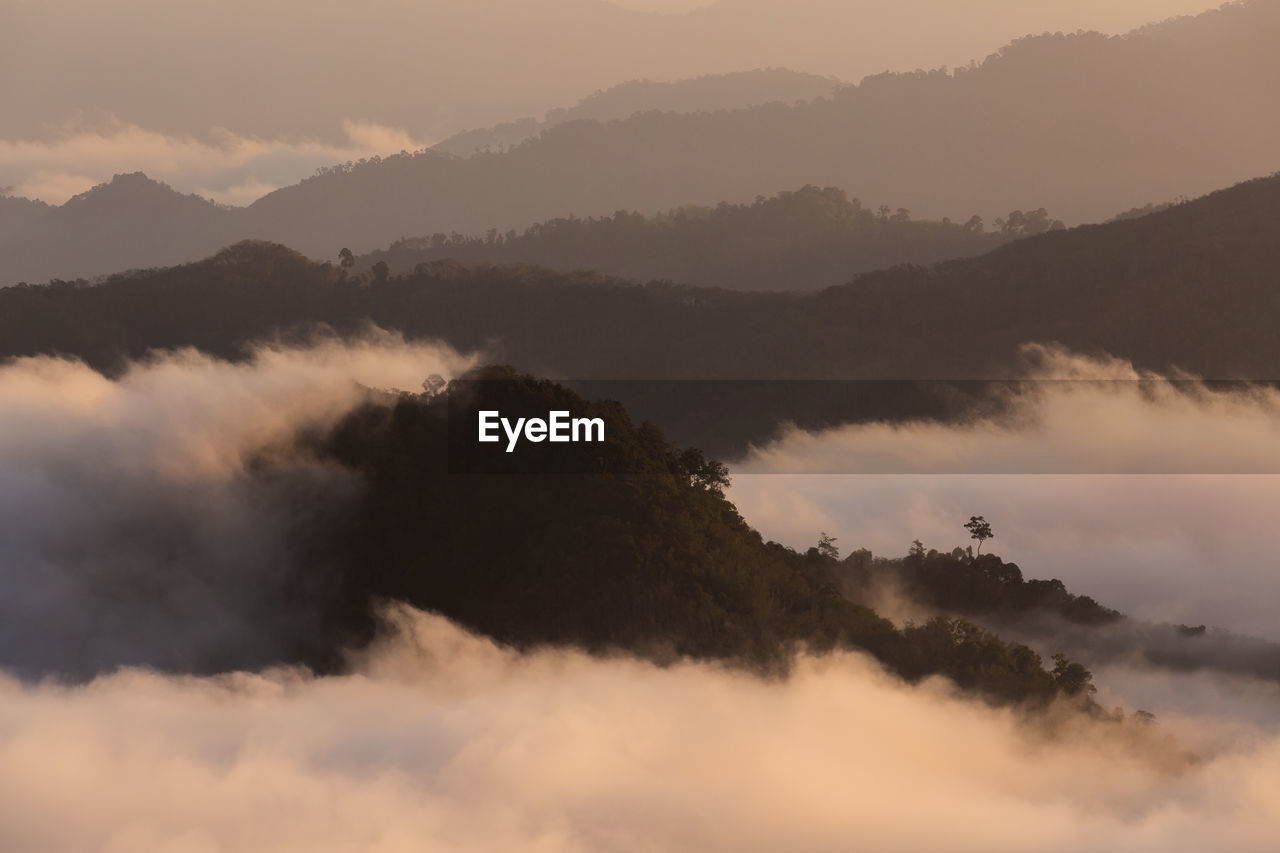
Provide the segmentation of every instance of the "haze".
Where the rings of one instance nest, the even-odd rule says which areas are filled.
[[[634,0],[618,5],[592,0],[436,0],[426,3],[380,0],[360,5],[282,0],[268,4],[193,0],[180,6],[161,1],[7,0],[0,21],[0,98],[6,121],[0,136],[0,187],[57,204],[118,172],[142,171],[225,202],[240,204],[311,173],[319,164],[419,148],[456,132],[569,106],[593,91],[636,78],[668,79],[773,66],[856,80],[872,72],[963,65],[1026,33],[1086,28],[1121,33],[1152,20],[1204,11],[1206,0],[1147,0],[1129,3],[989,0],[977,3],[808,0],[798,3],[728,0],[702,6],[689,0]],[[378,128],[374,135],[352,135],[352,125]]]

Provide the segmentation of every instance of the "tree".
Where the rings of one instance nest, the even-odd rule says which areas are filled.
[[[353,253],[349,248],[343,247],[338,254],[341,269],[347,270],[354,266],[355,260]]]
[[[1092,694],[1096,692],[1096,688],[1092,683],[1092,673],[1081,664],[1069,661],[1064,654],[1058,653],[1052,656],[1055,666],[1051,673],[1055,683],[1066,695],[1073,696],[1083,693]]]
[[[388,278],[390,270],[388,264],[384,261],[380,260],[372,266],[371,271],[376,282],[384,282]]]
[[[818,553],[824,557],[836,561],[839,559],[839,550],[836,544],[837,539],[829,535],[825,532],[821,532],[817,548]]]
[[[983,516],[972,516],[968,522],[964,524],[964,528],[970,532],[972,539],[977,540],[978,544],[977,552],[980,554],[982,543],[986,540],[994,537],[990,523],[987,522]]]
[[[728,467],[722,463],[705,457],[701,450],[691,447],[680,452],[678,456],[680,467],[692,484],[699,486],[718,496],[722,496],[724,490],[730,483]]]

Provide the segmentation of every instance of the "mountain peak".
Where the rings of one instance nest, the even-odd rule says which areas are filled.
[[[108,182],[100,184],[69,199],[61,208],[65,212],[81,215],[112,216],[157,213],[167,215],[178,212],[217,211],[222,210],[216,203],[194,194],[182,194],[163,182],[152,179],[142,171],[117,174]]]

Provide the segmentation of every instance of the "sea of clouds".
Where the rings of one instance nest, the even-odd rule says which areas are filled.
[[[288,446],[299,429],[333,423],[374,388],[417,391],[428,375],[454,376],[471,362],[444,347],[406,344],[392,335],[376,334],[362,341],[324,341],[305,348],[262,346],[244,363],[226,363],[189,350],[157,355],[110,379],[80,363],[47,357],[25,358],[0,366],[0,601],[0,666],[25,675],[60,673],[83,675],[124,664],[144,664],[182,670],[253,666],[287,657],[287,643],[313,615],[294,601],[311,578],[290,552],[288,534],[303,514],[323,513],[354,486],[344,473],[298,462],[282,477],[254,475],[252,464],[265,449]]]
[[[667,850],[1050,850],[1269,850],[1280,828],[1280,685],[1257,678],[1208,672],[1185,674],[1119,661],[1095,668],[1100,703],[1155,712],[1157,724],[1098,722],[1061,707],[1040,718],[966,699],[940,679],[905,685],[862,654],[801,655],[790,677],[770,680],[720,665],[690,662],[669,666],[562,651],[516,654],[426,612],[390,607],[384,637],[332,677],[268,666],[282,638],[275,621],[294,618],[280,593],[291,565],[273,489],[296,487],[249,475],[258,450],[287,443],[300,426],[329,424],[375,388],[417,391],[426,375],[455,376],[475,360],[446,349],[378,336],[299,348],[265,346],[235,365],[188,351],[158,355],[111,379],[58,358],[20,359],[0,369],[0,749],[0,850],[154,851]],[[732,496],[764,533],[808,544],[821,529],[896,554],[914,537],[945,547],[962,540],[961,520],[980,511],[995,523],[998,550],[1021,561],[1028,576],[1058,575],[1110,605],[1189,611],[1244,626],[1264,610],[1270,579],[1237,560],[1267,551],[1266,500],[1275,478],[1196,475],[779,475],[737,473]],[[1136,418],[1151,404],[1175,431],[1202,420],[1204,406],[1263,424],[1275,405],[1266,393],[1228,401],[1202,395],[1149,399],[1114,390],[1108,400]],[[925,432],[932,447],[957,433],[972,461],[1001,453],[995,425],[968,424]],[[1104,448],[1086,407],[1053,408],[1058,390],[1028,402],[1032,413],[1073,413],[1073,434]],[[320,504],[352,485],[341,472],[297,466]],[[836,431],[820,441],[855,447],[870,434],[883,454],[896,449],[877,426]],[[1046,418],[1023,417],[1017,429],[1048,437],[1048,453],[1063,436]],[[190,676],[203,666],[240,671]]]
[[[688,663],[663,668],[629,659],[598,659],[567,651],[517,655],[429,615],[401,608],[388,615],[397,630],[344,675],[317,679],[291,670],[196,679],[128,669],[79,687],[0,682],[0,845],[33,853],[66,850],[222,851],[601,850],[837,850],[1076,851],[1270,850],[1279,827],[1280,740],[1274,732],[1229,721],[1167,719],[1153,727],[1095,722],[1065,714],[1048,724],[959,697],[941,680],[907,687],[858,653],[802,659],[787,681],[770,681],[712,665]]]
[[[168,183],[180,192],[196,194],[227,205],[244,206],[280,187],[290,185],[314,174],[320,167],[425,148],[428,144],[403,130],[374,123],[343,119],[337,141],[315,138],[265,138],[216,127],[200,135],[174,135],[111,118],[92,125],[71,122],[46,138],[0,138],[0,174],[8,183],[3,193],[57,205],[117,175],[143,171],[152,179]]]
[[[1280,638],[1271,605],[1280,593],[1273,508],[1280,504],[1280,394],[1273,389],[1203,386],[1181,377],[1174,383],[1111,359],[1086,358],[1041,346],[1027,351],[1034,368],[1028,381],[1014,388],[1011,408],[1001,415],[964,423],[865,424],[812,433],[795,430],[733,465],[732,501],[763,535],[800,548],[815,543],[821,530],[836,536],[845,550],[862,547],[887,556],[903,556],[914,538],[942,551],[972,543],[962,525],[971,515],[984,515],[997,535],[985,548],[1019,564],[1027,577],[1062,579],[1070,588],[1137,617],[1194,624],[1209,623],[1274,639]]]

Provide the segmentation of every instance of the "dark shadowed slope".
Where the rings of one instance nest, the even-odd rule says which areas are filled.
[[[721,494],[725,470],[696,451],[675,449],[653,424],[635,424],[617,403],[588,401],[560,386],[502,369],[486,369],[436,397],[409,396],[365,406],[313,441],[314,453],[357,474],[363,488],[344,513],[313,530],[303,529],[304,555],[342,580],[333,621],[338,635],[369,636],[369,603],[382,596],[440,612],[469,627],[518,645],[571,644],[598,651],[622,649],[669,661],[684,656],[724,658],[776,670],[801,643],[813,650],[863,648],[908,679],[943,673],[961,686],[1000,701],[1042,701],[1058,694],[1089,694],[1088,673],[1083,668],[1044,670],[1040,657],[961,620],[940,619],[904,631],[839,595],[831,562],[814,548],[804,555],[762,540]],[[481,408],[534,417],[554,408],[605,421],[605,443],[550,447],[510,455],[470,441],[470,428]]]
[[[350,274],[273,244],[241,243],[197,264],[113,277],[101,285],[63,284],[0,289],[0,356],[63,352],[109,370],[154,348],[190,346],[233,358],[252,340],[327,326],[341,333],[357,332],[370,322],[418,338],[437,338],[549,376],[571,379],[999,379],[1025,376],[1024,343],[1058,343],[1078,353],[1108,353],[1169,375],[1179,369],[1213,379],[1280,379],[1280,337],[1272,319],[1280,288],[1280,176],[1250,182],[1144,217],[1050,233],[1017,241],[981,257],[866,274],[846,285],[814,293],[750,293],[653,283],[638,285],[588,272],[565,274],[534,267],[435,262],[404,275]],[[665,423],[682,442],[695,443],[718,455],[736,455],[749,441],[766,439],[789,417],[812,427],[874,416],[956,416],[968,410],[972,400],[872,399],[876,412],[845,408],[819,384],[754,387],[737,399],[732,385],[717,386],[726,399],[710,400],[707,385],[682,385],[688,396],[641,383],[604,392]]]
[[[192,345],[229,355],[244,341],[318,322],[349,331],[368,320],[416,336],[441,338],[463,349],[483,348],[521,367],[569,378],[993,378],[1020,375],[1019,347],[1026,342],[1059,343],[1079,353],[1106,352],[1164,372],[1178,367],[1209,378],[1280,379],[1280,338],[1272,317],[1280,291],[1280,176],[1249,182],[1148,216],[1045,234],[1013,242],[981,257],[866,274],[846,285],[811,294],[741,293],[658,284],[634,285],[591,273],[562,274],[536,268],[438,262],[405,276],[347,275],[332,265],[317,265],[282,247],[246,242],[198,264],[113,277],[99,286],[64,285],[0,289],[0,341],[4,356],[56,351],[83,356],[100,367],[151,348]]]
[[[689,656],[783,674],[798,650],[862,649],[908,680],[944,673],[965,689],[1000,702],[1040,704],[1062,694],[1088,696],[1087,683],[1044,668],[1041,657],[962,620],[944,619],[904,631],[841,595],[833,583],[831,561],[815,551],[803,554],[762,540],[723,495],[726,469],[696,450],[672,446],[655,425],[634,423],[619,403],[587,400],[568,389],[502,368],[488,368],[424,395],[357,392],[320,419],[278,413],[284,431],[248,432],[213,466],[187,465],[159,450],[167,465],[129,464],[131,450],[111,442],[69,454],[38,449],[7,474],[6,485],[25,495],[31,482],[63,495],[68,512],[49,518],[45,495],[35,496],[27,521],[38,527],[68,525],[78,536],[4,541],[8,616],[0,631],[0,668],[26,678],[89,677],[127,664],[181,672],[220,672],[296,663],[334,671],[375,635],[377,614],[389,604],[409,603],[521,648],[551,645],[672,662]],[[477,411],[491,408],[519,417],[559,410],[602,421],[604,439],[586,444],[533,444],[515,454],[471,440]],[[202,456],[219,442],[192,422]],[[161,434],[184,427],[157,410]],[[147,407],[145,391],[122,405]],[[164,413],[172,413],[172,400],[155,400]],[[219,395],[211,384],[191,396]]]

